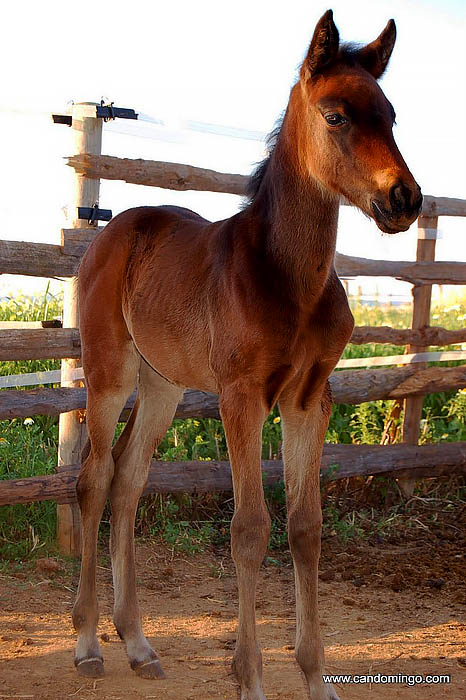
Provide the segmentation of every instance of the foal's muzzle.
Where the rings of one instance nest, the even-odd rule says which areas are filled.
[[[421,211],[423,198],[419,187],[415,182],[411,187],[401,181],[397,181],[390,188],[387,193],[381,193],[371,201],[371,208],[374,219],[381,230],[387,233],[397,233],[401,231],[406,231],[419,215]]]

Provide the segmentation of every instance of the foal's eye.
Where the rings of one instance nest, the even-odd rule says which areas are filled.
[[[338,126],[342,126],[342,125],[347,123],[348,120],[345,117],[338,113],[331,113],[333,114],[329,114],[325,115],[325,119],[328,124],[333,127]]]

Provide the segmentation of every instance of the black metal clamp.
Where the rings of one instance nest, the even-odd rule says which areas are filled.
[[[137,119],[138,116],[133,109],[114,107],[114,102],[110,102],[109,104],[105,104],[104,100],[101,100],[101,105],[96,107],[96,116],[104,119],[104,123],[105,122],[118,118],[133,119]]]
[[[105,221],[110,221],[112,218],[112,210],[99,209],[97,201],[93,207],[78,207],[78,219],[87,219],[89,225],[94,225],[98,220]]]
[[[118,118],[131,119],[138,119],[138,115],[134,109],[115,107],[113,102],[105,105],[104,100],[101,100],[101,105],[96,105],[96,118],[103,118],[105,122]],[[66,115],[52,114],[53,122],[57,124],[64,124],[68,126],[72,126],[72,115]]]

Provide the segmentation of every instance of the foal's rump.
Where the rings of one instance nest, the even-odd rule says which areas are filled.
[[[114,218],[95,239],[84,256],[79,271],[80,312],[84,367],[88,383],[99,373],[109,374],[120,364],[139,354],[158,372],[175,384],[205,389],[214,389],[208,366],[209,340],[206,282],[209,278],[210,257],[208,232],[213,225],[192,211],[178,207],[140,207],[128,210]]]

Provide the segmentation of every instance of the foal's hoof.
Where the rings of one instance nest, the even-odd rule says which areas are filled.
[[[98,657],[92,657],[90,658],[86,658],[79,660],[75,658],[75,664],[77,671],[80,676],[91,678],[99,678],[104,676],[104,670],[103,659]]]
[[[332,684],[325,684],[325,687],[328,693],[328,700],[340,700],[339,696],[337,694],[335,689]]]
[[[166,678],[166,677],[160,662],[158,659],[149,659],[149,660],[137,663],[136,664],[132,663],[131,666],[138,676],[145,679],[154,680],[162,680]]]

